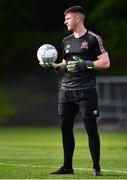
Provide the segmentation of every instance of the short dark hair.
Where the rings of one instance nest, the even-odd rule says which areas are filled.
[[[85,10],[80,6],[73,6],[65,10],[64,15],[68,14],[66,13],[72,13],[70,12],[74,13],[72,12],[78,12],[84,15],[85,15]]]

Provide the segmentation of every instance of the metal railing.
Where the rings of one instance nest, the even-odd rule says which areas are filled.
[[[112,121],[118,123],[122,125],[127,124],[127,76],[117,76],[113,77],[97,77],[97,88],[98,92],[99,102],[100,111],[102,116],[101,117],[102,121],[104,120],[110,122]]]

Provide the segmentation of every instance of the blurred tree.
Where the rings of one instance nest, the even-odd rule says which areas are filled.
[[[112,66],[113,68],[111,72],[115,71],[115,73],[120,74],[127,74],[126,68],[125,64],[127,64],[126,60],[127,58],[126,43],[127,45],[127,35],[126,37],[127,31],[127,13],[126,8],[127,2],[126,0],[123,4],[123,1],[109,0],[105,0],[101,1],[95,3],[91,10],[90,8],[89,10],[89,14],[87,18],[87,21],[90,27],[91,27],[101,34],[105,40],[104,40],[106,47],[109,52],[111,58]],[[87,2],[88,4],[92,2],[90,0],[86,0],[89,2]],[[122,58],[122,63],[121,61]],[[121,71],[120,69],[121,66]]]
[[[127,57],[126,45],[127,41],[126,33],[127,29],[127,19],[126,8],[127,2],[118,1],[112,0],[100,0],[94,1],[90,0],[80,1],[81,2],[75,0],[66,2],[61,0],[56,6],[54,1],[46,1],[45,4],[40,0],[33,1],[27,0],[28,1],[22,0],[11,0],[11,4],[9,0],[0,0],[0,11],[1,43],[0,53],[1,57],[0,66],[1,72],[8,66],[19,66],[24,69],[27,65],[27,60],[29,64],[31,61],[31,67],[35,64],[36,50],[41,44],[49,41],[55,44],[59,44],[62,38],[65,34],[63,22],[63,13],[65,9],[72,5],[76,4],[83,5],[86,10],[86,26],[92,30],[98,33],[99,32],[105,40],[106,46],[110,54],[112,61],[119,65],[121,62],[116,60],[122,58],[123,62]]]
[[[1,48],[0,52],[1,56],[1,72],[6,65],[10,66],[10,63],[18,65],[19,64],[15,62],[20,62],[22,58],[23,60],[25,56],[28,58],[28,54],[31,54],[30,59],[33,55],[35,58],[35,51],[41,44],[49,41],[53,43],[57,43],[60,39],[62,35],[62,31],[60,30],[63,25],[63,14],[64,8],[68,5],[62,1],[56,4],[55,1],[50,1],[52,2],[46,1],[44,2],[40,0],[33,1],[27,0],[28,1],[22,0],[12,0],[11,3],[7,0],[2,0],[4,1],[0,1],[0,16],[1,38]],[[69,4],[74,4],[75,0],[71,3]],[[25,63],[27,63],[26,61],[25,59]],[[59,6],[59,8],[56,7]],[[31,62],[33,62],[32,59]]]

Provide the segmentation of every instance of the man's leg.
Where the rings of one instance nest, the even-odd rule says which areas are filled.
[[[96,176],[102,175],[100,169],[100,141],[99,134],[98,132],[96,119],[99,113],[98,110],[98,100],[96,90],[91,90],[87,92],[85,92],[84,97],[79,103],[80,110],[82,118],[84,122],[86,130],[88,135],[89,147],[93,163],[93,165],[94,175],[98,175]]]
[[[59,104],[59,108],[61,109],[59,113],[59,117],[61,122],[62,141],[63,143],[64,159],[64,167],[72,168],[72,161],[75,145],[75,143],[73,131],[74,119],[77,112],[75,111],[77,110],[74,104],[72,103],[68,103],[64,104]]]
[[[65,103],[61,104],[61,102],[58,107],[58,111],[59,117],[61,124],[62,139],[63,147],[64,159],[63,166],[58,170],[52,173],[53,174],[73,174],[73,165],[72,165],[74,149],[75,147],[75,143],[73,131],[73,128],[75,116],[77,113],[77,105],[76,105],[73,103]]]
[[[89,146],[90,151],[93,162],[93,169],[97,169],[95,170],[100,171],[100,162],[99,164],[100,160],[100,140],[98,132],[96,123],[96,119],[85,119],[85,125],[88,136]]]

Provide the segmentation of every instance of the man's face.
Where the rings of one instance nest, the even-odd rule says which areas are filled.
[[[77,21],[78,23],[77,19],[78,20],[76,13],[68,13],[65,15],[65,19],[64,23],[67,27],[68,31],[74,31],[77,26]]]

